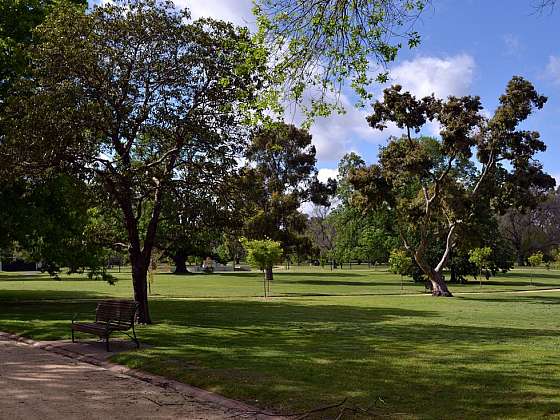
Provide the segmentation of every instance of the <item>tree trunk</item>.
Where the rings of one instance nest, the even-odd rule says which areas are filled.
[[[432,296],[452,297],[453,296],[449,290],[448,291],[447,285],[444,280],[440,272],[431,269],[428,275],[430,281],[432,285]]]
[[[432,296],[452,297],[453,296],[448,289],[443,277],[441,274],[450,255],[453,247],[452,240],[455,229],[457,225],[455,224],[450,226],[447,236],[445,250],[437,266],[434,268],[425,260],[424,256],[428,246],[428,238],[425,236],[421,241],[418,247],[414,253],[414,258],[417,264],[428,278],[431,284]]]
[[[265,270],[265,277],[267,281],[272,281],[273,279],[273,269],[271,265],[269,266],[267,266]]]
[[[431,285],[432,296],[452,297],[453,296],[447,287],[440,270],[443,265],[440,260],[440,269],[434,269],[427,263],[423,260],[422,255],[416,252],[414,256],[417,263],[420,268],[428,278]],[[445,258],[441,261],[445,262]]]
[[[174,274],[188,274],[189,272],[187,269],[186,263],[187,257],[179,254],[177,254],[172,258],[173,260],[175,265],[175,269]]]
[[[456,270],[455,265],[452,265],[450,268],[450,283],[459,283],[459,281]]]
[[[131,254],[132,270],[132,275],[134,294],[134,300],[139,304],[138,315],[138,323],[143,324],[150,324],[152,323],[149,311],[148,302],[147,277],[147,264],[140,255],[133,256]]]

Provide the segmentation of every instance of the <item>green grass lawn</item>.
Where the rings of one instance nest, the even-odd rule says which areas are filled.
[[[152,347],[114,357],[114,361],[171,377],[267,408],[287,413],[335,403],[348,397],[348,404],[397,418],[530,418],[560,415],[560,292],[538,292],[539,288],[560,288],[560,273],[542,270],[534,274],[534,285],[530,286],[529,271],[517,270],[480,287],[476,284],[450,287],[458,295],[451,299],[418,295],[424,287],[407,283],[401,296],[399,277],[377,270],[354,269],[341,271],[302,268],[296,271],[277,273],[272,288],[275,297],[265,302],[260,296],[261,278],[258,273],[176,276],[159,274],[156,278],[151,303],[154,325],[139,327],[139,338]],[[69,338],[69,320],[74,312],[93,312],[96,302],[75,300],[131,295],[130,281],[124,279],[114,286],[77,277],[51,280],[47,277],[22,277],[0,273],[0,330],[16,332],[38,339]],[[524,294],[495,292],[534,289],[536,293]],[[337,411],[318,414],[318,418],[335,418]]]

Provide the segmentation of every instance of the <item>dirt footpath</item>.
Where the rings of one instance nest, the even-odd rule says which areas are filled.
[[[257,415],[232,409],[211,401],[203,401],[171,387],[156,386],[145,381],[98,366],[82,362],[29,345],[12,341],[0,336],[0,419],[150,419],[196,419],[257,418]]]

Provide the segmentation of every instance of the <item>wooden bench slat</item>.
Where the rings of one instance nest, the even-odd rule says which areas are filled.
[[[139,305],[134,301],[118,300],[99,301],[96,310],[96,319],[94,323],[78,323],[72,322],[71,330],[72,334],[72,340],[74,343],[74,331],[78,331],[93,334],[106,339],[107,350],[109,350],[109,335],[115,331],[126,331],[132,328],[133,338],[139,348],[139,343],[136,337],[134,326],[136,312]]]

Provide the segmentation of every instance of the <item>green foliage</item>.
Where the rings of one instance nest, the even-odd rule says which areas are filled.
[[[334,259],[341,262],[355,260],[382,263],[387,262],[391,250],[398,246],[399,242],[394,229],[394,215],[392,210],[385,208],[370,212],[366,214],[354,204],[353,199],[355,192],[350,180],[350,174],[356,170],[365,168],[365,163],[361,157],[353,152],[343,156],[338,166],[338,171],[336,197],[340,204],[328,215],[328,220],[335,230],[333,241],[333,249],[331,255]]]
[[[51,10],[56,7],[72,7],[73,4],[78,5],[77,9],[83,12],[88,0],[1,0],[0,5],[0,106],[4,104],[5,97],[14,82],[27,72],[27,64],[28,56],[26,48],[34,43],[33,30],[42,23]]]
[[[412,269],[414,265],[413,261],[408,252],[404,250],[395,249],[391,251],[389,258],[389,267],[391,272],[402,276],[406,275],[410,275]]]
[[[390,0],[381,2],[372,0],[355,0],[351,1],[327,0],[312,1],[300,0],[257,0],[254,10],[257,20],[258,32],[257,37],[272,50],[272,73],[283,88],[286,98],[303,104],[305,112],[311,117],[327,115],[334,110],[342,110],[337,94],[347,82],[361,98],[360,104],[373,97],[368,88],[372,83],[388,81],[387,72],[379,69],[394,61],[404,41],[410,48],[417,46],[420,39],[419,34],[411,29],[413,24],[428,2],[423,0],[413,1]]]
[[[30,75],[21,81],[0,121],[7,135],[4,146],[7,159],[31,172],[44,170],[45,166],[56,167],[103,186],[112,204],[120,210],[122,223],[126,228],[136,296],[140,304],[140,321],[149,323],[146,275],[165,199],[183,172],[194,172],[192,179],[203,173],[219,177],[230,171],[244,142],[247,125],[261,114],[259,94],[266,76],[266,57],[253,41],[247,29],[211,19],[191,21],[188,11],[177,11],[172,3],[153,0],[118,0],[95,8],[88,14],[61,4],[55,8],[34,34],[42,42],[30,51]]]
[[[307,217],[299,209],[304,202],[312,202],[323,205],[328,204],[328,196],[334,188],[333,184],[326,186],[318,181],[317,176],[315,149],[311,141],[311,136],[307,131],[285,123],[279,122],[256,131],[246,152],[247,164],[242,170],[242,176],[240,181],[241,189],[246,200],[244,233],[247,237],[253,239],[268,238],[280,242],[285,254],[295,253],[301,256],[307,255],[311,249],[309,238],[304,235],[307,224]]]
[[[490,258],[492,254],[492,249],[489,247],[484,247],[482,248],[476,248],[469,251],[469,261],[474,264],[475,264],[479,272],[489,267],[490,262]]]
[[[281,261],[283,253],[281,245],[278,241],[274,241],[269,239],[259,240],[249,240],[244,237],[241,241],[247,253],[247,262],[252,266],[260,270],[264,270],[269,267],[273,266]]]
[[[543,262],[543,258],[544,256],[542,252],[539,251],[534,253],[527,258],[527,260],[530,266],[535,267],[536,267],[540,266]]]
[[[5,183],[0,190],[0,229],[3,233],[3,247],[10,247],[13,242],[17,243],[17,247],[25,251],[28,259],[42,262],[42,269],[55,277],[64,266],[70,273],[88,270],[90,277],[101,278],[110,282],[114,280],[106,271],[106,265],[112,238],[106,227],[105,219],[98,208],[94,207],[94,187],[66,175],[58,174],[27,182],[21,180],[11,183]]]
[[[441,275],[455,243],[467,239],[473,227],[491,215],[513,206],[527,208],[536,204],[555,184],[554,179],[543,171],[542,166],[535,158],[536,154],[547,149],[538,132],[519,130],[519,126],[536,109],[542,109],[547,98],[538,94],[532,84],[521,77],[515,76],[510,81],[493,116],[487,119],[481,112],[480,98],[472,96],[452,97],[443,100],[430,96],[417,99],[397,85],[385,90],[383,100],[375,103],[368,121],[372,128],[382,130],[391,122],[406,131],[401,138],[390,138],[389,143],[380,150],[378,163],[366,168],[359,168],[351,172],[351,180],[359,195],[356,202],[366,209],[390,208],[395,211],[396,227],[405,247],[413,252],[415,260],[430,279],[436,295],[451,296]],[[440,139],[413,138],[413,134],[419,132],[429,121],[436,121],[441,125]],[[440,245],[442,250],[436,263],[430,262],[429,248],[435,243]],[[475,156],[479,166],[474,165]]]

